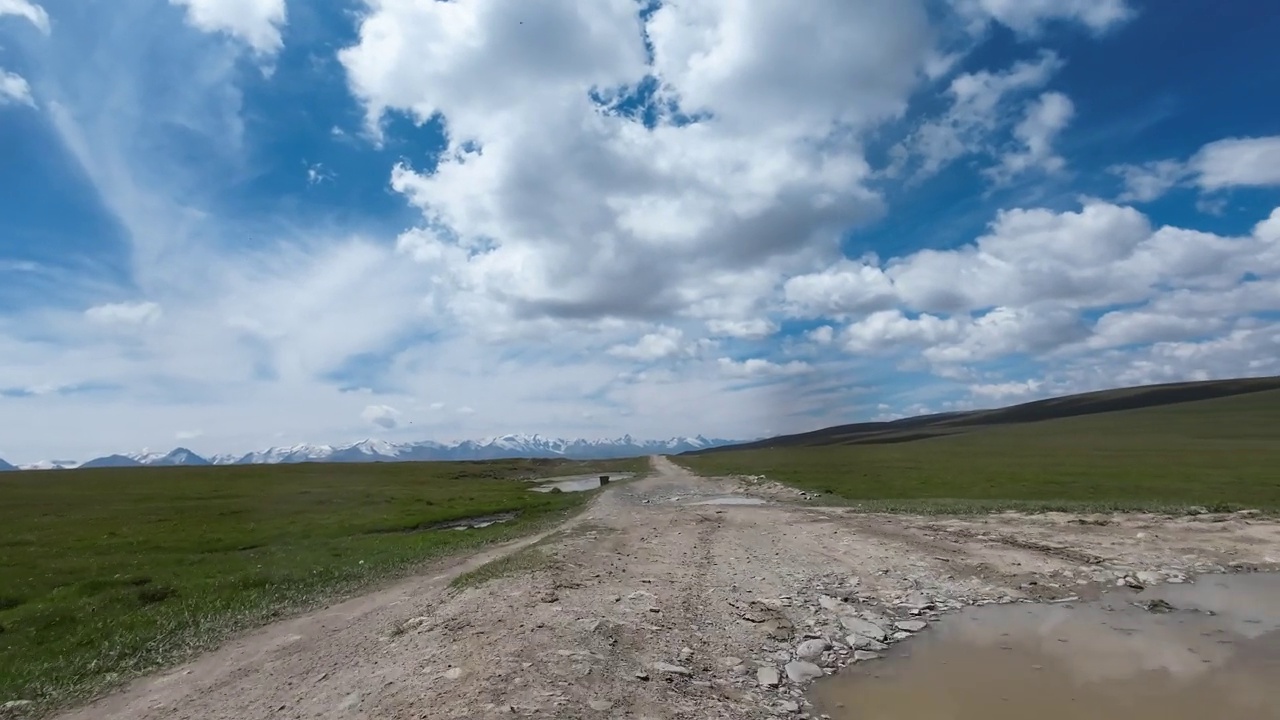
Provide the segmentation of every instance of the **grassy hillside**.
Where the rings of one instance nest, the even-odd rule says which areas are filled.
[[[47,707],[86,694],[216,643],[227,634],[412,570],[428,559],[520,535],[561,517],[586,499],[589,493],[533,493],[517,478],[599,471],[644,471],[646,459],[580,463],[529,461],[96,469],[80,471],[3,473],[0,482],[0,700],[29,699]],[[479,530],[432,529],[433,525],[461,518],[518,511],[516,520]]]
[[[1280,511],[1280,389],[1205,400],[1031,422],[987,425],[964,433],[900,442],[810,446],[797,445],[679,457],[678,461],[703,474],[759,474],[800,487],[883,508],[959,510],[998,507],[1083,507],[1129,509],[1187,506],[1246,506]]]
[[[908,442],[926,438],[963,433],[985,427],[1052,420],[1095,414],[1164,406],[1280,389],[1280,377],[1266,377],[1165,384],[1107,390],[1042,400],[1004,408],[920,416],[885,422],[873,422],[836,426],[806,433],[777,437],[745,444],[716,448],[689,453],[694,455],[762,448]]]

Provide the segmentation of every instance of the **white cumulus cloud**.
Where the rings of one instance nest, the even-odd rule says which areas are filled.
[[[833,326],[825,325],[814,329],[805,334],[810,341],[820,345],[827,345],[833,342],[835,334]]]
[[[0,68],[0,106],[7,104],[16,104],[34,107],[35,103],[29,83],[23,77]]]
[[[401,416],[401,412],[395,408],[387,405],[368,405],[361,413],[361,419],[368,423],[384,429],[393,429],[397,427]]]
[[[838,335],[845,350],[858,355],[916,353],[941,373],[953,373],[956,367],[1008,356],[1047,357],[1059,352],[1105,349],[1154,343],[1192,341],[1229,331],[1235,322],[1249,314],[1280,309],[1280,209],[1261,222],[1246,236],[1228,237],[1177,227],[1153,228],[1148,218],[1134,209],[1091,200],[1080,211],[1062,212],[1037,209],[1003,211],[975,243],[950,250],[925,250],[881,263],[873,258],[844,262],[823,271],[789,280],[784,287],[790,311],[801,317],[840,317],[853,319]],[[1097,321],[1085,317],[1089,309],[1104,310]]]
[[[706,323],[707,328],[711,335],[753,340],[762,340],[777,332],[779,326],[774,322],[763,317],[743,320],[725,320],[721,319],[711,320]]]
[[[683,334],[680,330],[672,328],[663,328],[656,332],[646,334],[633,344],[627,345],[616,345],[608,350],[610,355],[625,359],[640,361],[654,361],[674,356],[682,352],[683,346]]]
[[[871,175],[856,134],[901,112],[931,52],[926,13],[918,2],[822,0],[802,8],[776,0],[747,4],[666,3],[642,25],[630,0],[519,2],[407,3],[371,2],[357,44],[341,52],[351,87],[375,125],[389,112],[400,111],[422,120],[439,114],[447,128],[451,146],[433,173],[398,166],[391,184],[424,213],[424,227],[413,232],[412,255],[433,264],[441,281],[463,295],[448,307],[475,327],[496,328],[543,318],[568,321],[607,317],[653,320],[683,311],[709,322],[740,323],[759,319],[746,287],[772,288],[788,274],[836,253],[831,234],[880,214],[883,203],[863,182]],[[656,78],[655,123],[647,127],[617,104],[649,74]],[[420,237],[428,228],[436,239],[428,252]],[[645,36],[653,47],[653,64],[647,64]]]
[[[1109,171],[1121,177],[1126,189],[1119,197],[1120,201],[1146,202],[1157,199],[1177,185],[1191,184],[1206,192],[1220,191],[1238,187],[1267,187],[1280,186],[1280,135],[1248,138],[1228,138],[1208,143],[1186,161],[1168,159],[1136,164],[1119,164],[1111,167]],[[1214,203],[1202,204],[1201,209],[1208,210]]]
[[[726,376],[736,378],[757,378],[801,375],[811,372],[812,368],[808,363],[801,361],[792,361],[784,363],[779,363],[761,358],[752,358],[740,361],[736,361],[729,358],[719,358],[717,362],[721,373]]]
[[[187,13],[188,23],[202,31],[212,33],[221,32],[235,37],[244,42],[260,54],[269,55],[278,52],[283,46],[281,32],[286,22],[286,0],[168,0],[171,4],[185,6]]]
[[[1013,115],[1010,106],[1012,99],[1024,92],[1043,87],[1064,64],[1056,54],[1043,50],[1036,59],[1019,61],[1003,71],[982,70],[959,75],[950,82],[946,95],[951,104],[940,117],[926,121],[896,148],[896,165],[889,171],[894,174],[913,157],[919,158],[916,178],[928,177],[961,156],[976,152],[989,152],[990,136],[998,129],[1005,126]]]
[[[1014,127],[1013,134],[1021,147],[1002,156],[1000,164],[987,172],[990,176],[1004,181],[1034,168],[1049,172],[1056,172],[1065,168],[1066,160],[1054,151],[1053,144],[1058,135],[1065,129],[1074,115],[1074,105],[1066,95],[1058,92],[1046,92],[1027,107],[1025,117]]]
[[[1039,392],[1044,385],[1044,381],[1032,380],[997,383],[974,384],[969,387],[970,393],[977,397],[1002,402],[1024,399]]]
[[[1234,138],[1221,140],[1205,145],[1189,162],[1190,170],[1195,173],[1197,184],[1206,191],[1241,186],[1280,186],[1280,136],[1254,138]]]

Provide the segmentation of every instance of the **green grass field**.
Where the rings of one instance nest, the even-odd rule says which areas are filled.
[[[26,698],[47,709],[78,699],[211,646],[233,633],[411,572],[426,562],[487,543],[509,539],[552,524],[583,503],[592,493],[533,493],[517,478],[595,472],[644,471],[649,465],[642,459],[595,462],[518,461],[120,469],[0,473],[0,702]],[[433,525],[458,518],[518,511],[516,520],[480,529],[428,529]]]
[[[960,512],[999,509],[1118,509],[1175,510],[1193,505],[1280,510],[1280,390],[1208,400],[1036,422],[983,427],[962,434],[898,443],[784,447],[677,457],[676,461],[704,475],[759,474],[803,489],[828,493],[840,500],[886,510]]]

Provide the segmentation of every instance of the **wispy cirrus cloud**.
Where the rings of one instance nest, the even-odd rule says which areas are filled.
[[[0,0],[0,17],[9,16],[25,19],[43,34],[47,35],[51,33],[51,25],[48,14],[41,5],[25,0]]]

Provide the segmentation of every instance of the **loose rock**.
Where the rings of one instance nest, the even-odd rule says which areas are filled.
[[[823,673],[820,667],[810,662],[798,660],[786,663],[785,670],[789,680],[795,683],[802,683],[822,677]]]
[[[922,631],[927,627],[928,623],[920,620],[909,620],[896,622],[895,626],[900,630],[913,633]]]
[[[882,641],[887,637],[885,630],[876,624],[858,617],[850,615],[840,617],[840,622],[845,629],[854,634]]]
[[[590,709],[603,712],[609,710],[613,707],[613,703],[605,700],[590,700],[588,703]]]
[[[1151,600],[1135,602],[1134,605],[1152,613],[1168,613],[1177,610],[1174,606],[1162,599],[1155,599]]]
[[[812,639],[801,643],[796,649],[795,654],[800,658],[807,660],[812,660],[821,656],[824,651],[828,649],[829,644],[826,640],[820,639]]]
[[[32,708],[34,702],[27,700],[13,700],[0,704],[0,718],[16,718],[21,716]]]
[[[856,650],[866,650],[877,651],[887,649],[887,645],[877,640],[856,634],[847,636],[846,641],[850,646]]]
[[[837,612],[848,607],[838,599],[827,595],[822,595],[818,597],[819,605],[824,609],[831,612]]]
[[[402,631],[406,631],[416,629],[429,622],[429,618],[424,616],[422,617],[415,617],[404,621],[400,627]]]
[[[780,683],[780,675],[777,669],[770,666],[757,668],[757,680],[759,685],[763,687],[777,687]]]
[[[660,672],[670,674],[685,676],[691,676],[692,672],[689,668],[663,662],[658,662],[653,665],[654,669]]]
[[[854,653],[854,661],[857,662],[878,659],[882,657],[879,653],[869,651],[859,650]]]

